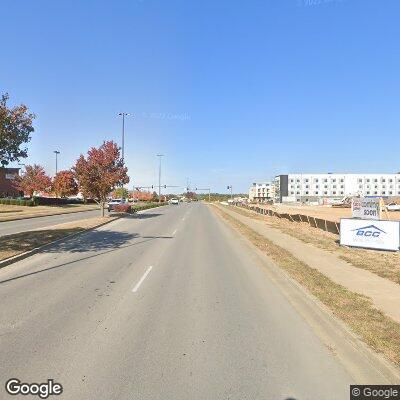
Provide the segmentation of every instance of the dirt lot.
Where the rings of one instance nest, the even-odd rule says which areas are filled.
[[[275,217],[265,216],[256,213],[239,207],[234,207],[233,210],[244,215],[257,219],[263,220],[268,224],[306,243],[312,244],[320,248],[334,253],[342,259],[359,268],[365,269],[394,282],[400,284],[400,252],[392,252],[342,247],[339,244],[338,235],[315,228],[306,223],[296,222],[292,222],[288,220]]]
[[[257,205],[263,208],[267,208],[280,213],[301,214],[315,217],[325,219],[329,221],[340,222],[340,218],[351,218],[351,208],[335,208],[328,206],[287,205],[283,204],[275,204],[274,206],[262,205]],[[400,212],[388,212],[390,220],[400,220]],[[385,212],[381,218],[386,219]]]
[[[43,216],[53,215],[67,213],[71,213],[81,211],[87,211],[100,208],[98,205],[89,204],[91,205],[76,205],[54,206],[37,206],[29,207],[25,206],[5,205],[0,205],[0,222],[5,221],[28,218],[30,217]]]

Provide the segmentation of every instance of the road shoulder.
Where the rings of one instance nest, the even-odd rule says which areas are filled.
[[[400,369],[387,359],[397,362],[396,356],[393,352],[394,347],[385,348],[388,338],[382,343],[383,338],[376,343],[371,343],[350,325],[348,320],[342,318],[336,307],[313,291],[290,270],[282,266],[281,259],[272,257],[265,244],[267,240],[249,228],[240,226],[241,222],[234,222],[233,218],[216,207],[211,205],[212,210],[219,216],[221,221],[226,225],[251,249],[262,265],[268,279],[272,279],[296,309],[308,323],[323,342],[330,350],[334,356],[338,358],[358,383],[398,383],[400,379]],[[341,295],[348,295],[347,301],[359,301],[370,312],[370,304],[368,300],[339,287],[327,278],[317,275],[318,280],[322,279],[326,287],[337,289]],[[399,325],[389,319],[391,324],[390,334],[395,335]],[[330,295],[338,297],[338,291],[332,289]],[[310,268],[297,260],[302,269]],[[379,318],[389,318],[382,315],[378,312]],[[261,246],[257,242],[260,238],[263,242]],[[319,272],[313,270],[307,271],[314,274]],[[346,310],[345,304],[338,305]],[[314,277],[306,276],[307,279],[314,279]],[[370,346],[366,345],[361,339],[367,342]],[[399,345],[395,339],[394,345]],[[284,258],[284,254],[278,255]],[[385,354],[386,358],[381,354]]]

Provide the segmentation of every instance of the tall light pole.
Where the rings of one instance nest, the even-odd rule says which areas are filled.
[[[56,150],[54,150],[54,151],[56,158],[56,176],[58,172],[58,156],[60,153],[60,151]]]
[[[130,116],[131,114],[129,113],[121,112],[117,114],[120,116],[122,116],[122,142],[121,146],[122,152],[122,159],[124,162],[124,134],[125,120],[125,116]]]
[[[161,201],[161,158],[165,155],[161,154],[157,154],[157,157],[159,157],[159,186],[158,184],[159,188],[159,192],[158,194],[159,198],[159,204]]]

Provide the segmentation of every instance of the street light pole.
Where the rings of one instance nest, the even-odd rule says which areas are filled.
[[[56,156],[56,176],[58,172],[58,154],[60,154],[60,151],[56,150],[54,150],[54,152]]]
[[[159,192],[158,194],[159,198],[159,204],[161,201],[161,158],[165,155],[161,154],[157,154],[157,157],[159,157],[159,186],[158,184],[159,188]]]
[[[123,112],[121,112],[117,115],[122,116],[122,144],[121,149],[122,155],[122,159],[124,162],[124,134],[125,120],[125,116],[130,116],[131,114]]]

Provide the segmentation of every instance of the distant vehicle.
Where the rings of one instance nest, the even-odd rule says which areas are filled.
[[[386,207],[388,211],[400,211],[400,205],[395,203],[391,203],[386,206]]]
[[[107,207],[109,212],[113,210],[116,205],[126,204],[126,199],[121,198],[119,199],[113,199],[107,203]]]
[[[170,200],[170,204],[177,205],[179,204],[179,200],[176,198],[174,198]]]

